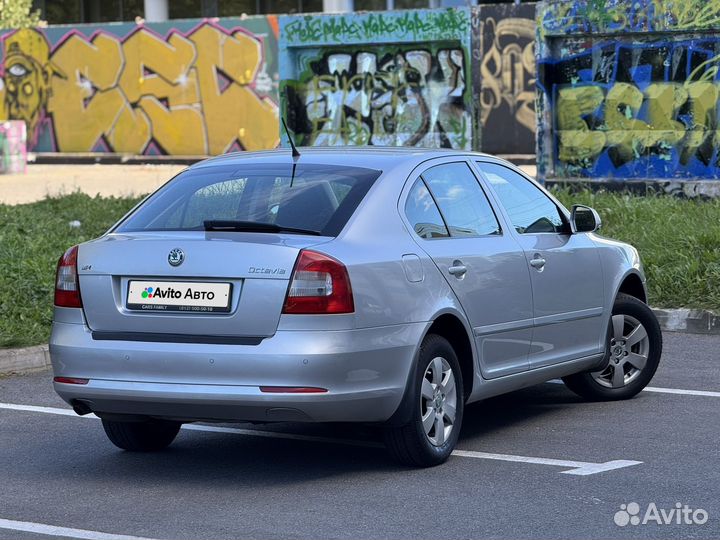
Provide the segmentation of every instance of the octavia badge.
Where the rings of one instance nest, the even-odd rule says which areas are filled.
[[[185,258],[185,255],[182,249],[176,248],[171,250],[168,256],[168,261],[170,265],[174,266],[178,266],[182,264]]]

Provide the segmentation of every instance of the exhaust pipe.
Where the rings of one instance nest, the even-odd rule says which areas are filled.
[[[85,403],[78,400],[72,401],[72,407],[75,413],[81,416],[91,413],[93,413],[89,406]]]

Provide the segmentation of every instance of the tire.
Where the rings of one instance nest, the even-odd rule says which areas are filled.
[[[647,386],[656,372],[662,354],[662,335],[659,324],[653,312],[646,304],[634,297],[620,293],[614,303],[608,336],[606,362],[603,368],[597,371],[576,374],[562,378],[565,385],[575,393],[589,400],[598,401],[620,400],[632,398]]]
[[[465,401],[462,374],[456,353],[448,341],[441,336],[430,334],[422,342],[418,359],[410,386],[403,400],[410,400],[402,405],[407,406],[411,412],[409,424],[397,426],[387,425],[384,432],[385,443],[392,456],[401,464],[414,467],[429,467],[441,464],[448,459],[457,442],[461,428]],[[427,418],[424,428],[423,417]],[[453,418],[452,409],[453,404],[455,413]]]
[[[132,422],[112,421],[103,419],[102,424],[108,439],[116,446],[124,450],[136,452],[149,452],[161,450],[170,445],[176,437],[181,426],[179,422],[152,420],[144,422]]]

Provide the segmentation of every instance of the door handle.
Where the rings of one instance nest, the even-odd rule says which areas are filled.
[[[460,260],[453,261],[453,265],[448,268],[448,272],[456,277],[461,278],[467,272],[467,268]]]
[[[546,263],[546,259],[537,254],[536,253],[534,258],[530,260],[529,264],[534,268],[538,270],[542,270]]]

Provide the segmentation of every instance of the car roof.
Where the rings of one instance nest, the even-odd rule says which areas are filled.
[[[402,164],[419,163],[429,159],[454,155],[458,156],[493,157],[486,154],[461,150],[414,147],[352,146],[340,147],[299,147],[300,156],[296,163],[331,164],[362,167],[383,170],[390,169]],[[279,159],[292,159],[291,148],[278,148],[271,150],[251,152],[245,151],[229,153],[214,157],[194,164],[191,168],[197,168],[224,165],[241,165],[253,163],[277,163]]]

